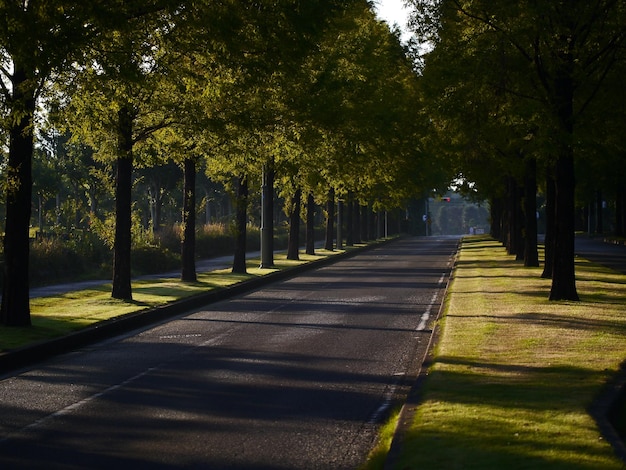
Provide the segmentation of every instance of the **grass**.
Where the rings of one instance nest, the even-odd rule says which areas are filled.
[[[259,269],[260,259],[247,259],[247,274],[233,274],[230,269],[218,270],[206,273],[199,273],[196,283],[183,283],[177,279],[167,278],[148,280],[140,280],[132,282],[133,301],[125,301],[111,298],[111,284],[105,284],[92,288],[46,297],[31,299],[31,318],[32,326],[27,328],[17,328],[0,326],[0,352],[26,346],[32,343],[58,337],[109,319],[151,308],[189,296],[227,287],[236,283],[259,276],[263,276],[327,257],[345,252],[345,250],[328,251],[319,249],[314,256],[300,253],[300,261],[287,260],[285,254],[275,254],[274,259],[274,268]],[[359,245],[348,249],[358,248],[364,245]]]
[[[605,383],[617,372],[626,355],[626,276],[583,260],[576,260],[577,286],[581,302],[548,302],[550,280],[540,279],[541,269],[525,268],[506,254],[500,244],[487,239],[469,238],[464,240],[446,302],[435,359],[422,393],[422,401],[412,423],[396,467],[400,469],[614,469],[626,468],[603,438],[588,408]]]

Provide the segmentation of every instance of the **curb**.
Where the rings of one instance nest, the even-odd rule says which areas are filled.
[[[394,431],[391,444],[384,463],[384,470],[391,470],[396,468],[406,437],[406,435],[412,423],[415,414],[422,400],[422,387],[427,378],[435,356],[434,352],[440,336],[440,329],[438,325],[444,311],[450,283],[454,277],[457,261],[458,254],[461,246],[461,242],[459,242],[454,258],[453,264],[449,271],[448,278],[446,283],[442,300],[439,310],[436,317],[433,322],[433,326],[427,347],[413,384],[400,411],[397,421],[396,428]]]
[[[617,373],[604,387],[589,407],[588,411],[595,421],[604,439],[610,444],[618,458],[626,463],[626,443],[623,436],[619,433],[614,423],[614,418],[616,418],[620,406],[626,399],[626,361],[621,364],[620,369]]]
[[[66,335],[36,343],[16,349],[0,353],[0,374],[4,375],[17,370],[51,358],[130,331],[154,324],[219,301],[225,300],[241,294],[247,293],[277,281],[289,279],[309,270],[320,268],[357,255],[398,239],[398,238],[379,240],[365,246],[300,265],[241,282],[228,287],[188,297],[159,306],[136,312],[107,320]]]

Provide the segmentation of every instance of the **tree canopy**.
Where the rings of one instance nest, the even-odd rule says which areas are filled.
[[[546,249],[553,257],[551,299],[577,300],[574,270],[575,189],[576,169],[588,167],[593,158],[589,145],[593,140],[595,148],[610,152],[607,139],[597,132],[597,126],[590,118],[623,65],[623,46],[626,30],[623,4],[611,0],[590,2],[553,2],[527,1],[508,4],[483,1],[466,2],[455,0],[428,1],[412,0],[415,11],[414,25],[434,44],[434,50],[426,59],[424,76],[432,91],[428,99],[438,132],[437,148],[450,153],[459,171],[490,195],[503,191],[506,176],[519,179],[529,167],[524,162],[537,161],[547,176],[546,188],[552,180],[555,186],[554,201],[549,200],[548,208],[554,215],[553,233],[546,242]]]
[[[351,193],[361,202],[384,210],[399,207],[411,197],[424,194],[428,186],[443,185],[448,175],[425,154],[421,144],[429,119],[421,110],[419,81],[408,51],[385,24],[376,19],[369,2],[362,0],[340,1],[216,2],[194,3],[166,0],[143,2],[76,2],[30,0],[1,3],[0,39],[3,134],[7,144],[3,297],[1,321],[7,325],[29,325],[28,271],[30,211],[33,182],[33,151],[46,133],[57,136],[66,150],[57,158],[46,152],[35,154],[36,190],[43,206],[59,186],[71,183],[51,180],[50,165],[64,165],[74,176],[75,192],[84,191],[92,222],[97,223],[98,194],[109,194],[115,167],[115,251],[113,296],[130,300],[130,246],[134,188],[133,168],[166,167],[172,160],[185,169],[185,181],[198,167],[228,187],[235,178],[252,190],[260,185],[262,168],[271,161],[283,198],[317,195],[320,204],[330,188],[342,197]],[[183,218],[189,213],[187,194],[194,187],[186,185]]]

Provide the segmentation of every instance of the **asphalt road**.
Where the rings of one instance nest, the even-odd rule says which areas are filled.
[[[575,249],[576,255],[594,262],[604,265],[622,273],[626,273],[626,245],[622,244],[618,245],[604,242],[601,238],[591,238],[584,236],[578,236],[575,241]]]
[[[342,469],[355,468],[366,459],[381,424],[391,406],[403,399],[415,377],[431,335],[430,328],[440,305],[458,240],[433,238],[400,240],[229,301],[214,304],[188,315],[59,357],[0,381],[0,468],[117,468]]]

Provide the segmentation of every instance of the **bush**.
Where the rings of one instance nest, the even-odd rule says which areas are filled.
[[[173,226],[161,227],[158,231],[153,234],[153,239],[151,245],[155,245],[174,253],[178,253],[181,251],[182,227],[179,223]]]
[[[82,232],[78,231],[64,237],[39,237],[31,242],[29,264],[31,283],[35,285],[48,284],[52,279],[56,282],[95,276],[110,275],[111,261],[111,251],[93,234],[89,232]]]
[[[199,258],[208,258],[232,254],[234,251],[234,240],[229,228],[226,224],[219,223],[217,224],[207,224],[202,226],[196,235],[196,256]]]
[[[180,256],[173,253],[168,249],[157,246],[145,245],[144,246],[133,248],[131,255],[131,264],[133,272],[137,275],[146,274],[155,274],[173,271],[180,268],[181,264]]]
[[[99,225],[95,231],[80,230],[48,237],[39,236],[31,242],[30,259],[31,284],[35,286],[58,282],[88,279],[110,279],[112,271],[112,241],[108,236],[113,232],[109,221]],[[155,234],[134,224],[133,229],[132,265],[133,275],[156,274],[180,269],[181,225],[163,227]],[[196,235],[196,257],[201,259],[234,254],[234,237],[232,227],[222,222],[200,226]],[[247,251],[260,251],[260,227],[247,225]],[[287,249],[288,232],[284,226],[277,226],[274,235],[274,246],[276,250]],[[300,243],[304,243],[304,226]]]

